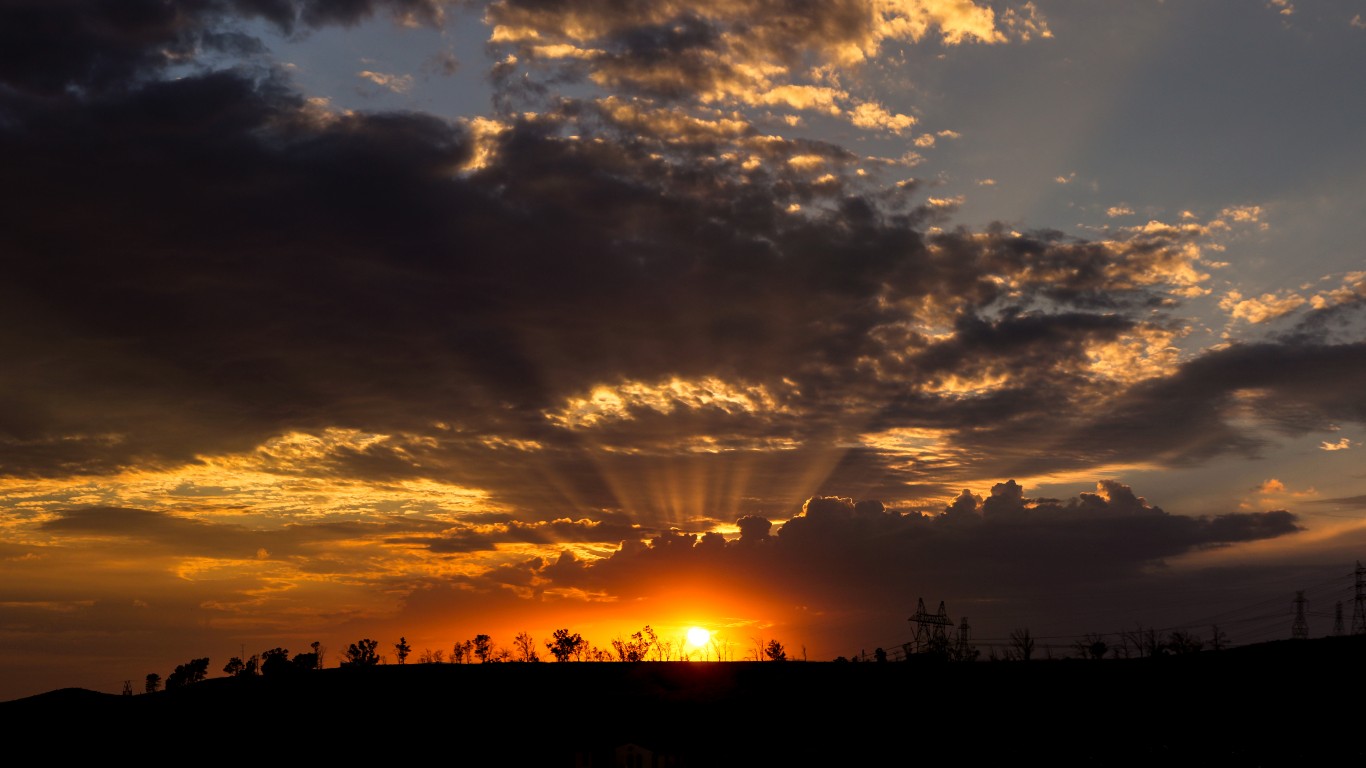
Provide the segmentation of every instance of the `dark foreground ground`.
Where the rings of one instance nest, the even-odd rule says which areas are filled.
[[[160,764],[187,761],[318,764],[560,766],[593,765],[749,766],[979,764],[1007,760],[1036,765],[1366,765],[1361,687],[1366,675],[1366,636],[1280,643],[1161,659],[1086,661],[980,662],[971,664],[788,662],[411,665],[315,671],[287,680],[215,678],[180,690],[127,697],[70,689],[0,704],[0,726],[7,734],[7,751],[35,749],[44,759],[85,758]]]

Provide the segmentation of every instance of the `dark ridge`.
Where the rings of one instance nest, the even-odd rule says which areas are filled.
[[[70,733],[73,738],[54,742],[53,754],[126,758],[143,751],[247,760],[400,760],[430,755],[452,765],[588,766],[630,764],[632,749],[645,766],[849,765],[872,761],[906,764],[932,760],[1038,759],[1049,765],[1128,765],[1199,761],[1220,765],[1289,765],[1320,758],[1363,764],[1354,682],[1366,671],[1366,636],[1283,642],[1151,659],[957,663],[729,662],[418,664],[329,669],[283,678],[220,678],[150,695],[121,696],[69,689],[0,704],[0,717],[17,735],[31,728]]]

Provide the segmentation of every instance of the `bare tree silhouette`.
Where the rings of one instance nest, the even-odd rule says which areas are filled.
[[[1010,643],[1009,658],[1020,661],[1030,661],[1035,650],[1035,642],[1028,628],[1017,628],[1010,633],[1009,638]]]
[[[1204,645],[1204,641],[1196,635],[1182,630],[1175,630],[1169,634],[1166,646],[1171,653],[1177,655],[1200,652]]]
[[[514,647],[516,651],[516,660],[520,662],[539,662],[540,660],[536,650],[536,643],[533,637],[528,633],[524,631],[517,634],[514,639]]]

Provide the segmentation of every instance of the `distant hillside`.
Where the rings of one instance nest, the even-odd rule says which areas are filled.
[[[124,697],[71,688],[0,704],[0,719],[13,734],[55,730],[68,735],[52,744],[53,754],[124,757],[194,754],[236,759],[368,759],[401,762],[432,754],[448,765],[609,765],[619,748],[649,750],[689,766],[846,765],[884,756],[891,765],[926,760],[1040,759],[1051,765],[1121,765],[1204,759],[1218,765],[1302,764],[1311,757],[1364,762],[1353,693],[1366,667],[1366,637],[1281,642],[1160,659],[1085,661],[980,662],[975,664],[794,662],[403,665],[309,671],[293,679],[216,678],[170,692]]]

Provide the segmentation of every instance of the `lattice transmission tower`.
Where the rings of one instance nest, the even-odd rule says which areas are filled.
[[[1296,609],[1295,619],[1292,625],[1292,639],[1307,639],[1309,633],[1305,610],[1306,599],[1303,591],[1297,591],[1295,600],[1294,601]]]
[[[917,611],[909,620],[917,625],[916,636],[913,642],[916,652],[924,652],[935,649],[948,650],[948,632],[953,623],[947,615],[945,603],[941,601],[937,612],[932,614],[927,611],[922,597],[918,599]]]

